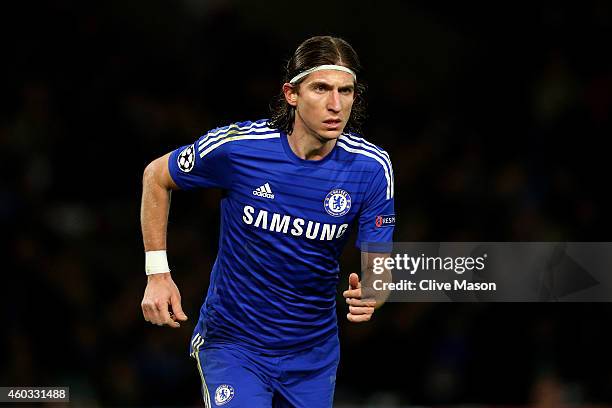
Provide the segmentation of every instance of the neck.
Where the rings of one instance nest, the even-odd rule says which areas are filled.
[[[288,143],[294,153],[300,158],[306,160],[321,160],[331,152],[336,143],[336,139],[326,139],[302,125],[300,121],[296,121],[293,131],[288,136]]]

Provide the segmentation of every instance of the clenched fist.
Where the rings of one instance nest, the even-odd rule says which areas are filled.
[[[343,294],[349,307],[349,312],[347,315],[347,319],[352,322],[360,322],[369,321],[371,318],[376,306],[376,301],[373,299],[362,299],[362,290],[358,275],[355,273],[351,273],[349,277],[349,286],[348,290],[344,291]]]

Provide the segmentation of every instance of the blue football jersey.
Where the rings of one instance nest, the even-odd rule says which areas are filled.
[[[221,204],[221,224],[218,255],[212,270],[209,288],[196,330],[204,341],[237,343],[247,348],[272,354],[279,354],[313,346],[337,333],[335,303],[339,274],[339,257],[352,229],[357,228],[357,247],[364,243],[391,243],[394,223],[394,179],[389,155],[382,149],[353,134],[342,134],[329,154],[318,161],[300,159],[291,149],[285,133],[268,126],[267,119],[254,122],[243,122],[212,130],[192,144],[173,151],[169,159],[170,174],[177,185],[185,190],[213,187],[225,190]]]

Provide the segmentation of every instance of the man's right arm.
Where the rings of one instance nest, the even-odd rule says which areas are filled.
[[[141,207],[141,226],[145,251],[155,251],[166,250],[166,244],[168,217],[170,205],[171,190],[179,189],[171,178],[168,167],[168,160],[170,152],[150,163],[146,168],[143,175],[143,187]],[[141,305],[145,320],[158,325],[166,325],[176,328],[181,326],[177,320],[184,321],[188,319],[182,310],[180,293],[169,272],[148,275],[148,281]]]

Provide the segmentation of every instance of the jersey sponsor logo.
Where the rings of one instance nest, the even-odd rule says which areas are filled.
[[[186,173],[190,172],[193,169],[195,161],[195,153],[194,145],[192,145],[187,147],[181,151],[177,158],[177,164],[180,170]]]
[[[266,210],[259,209],[256,215],[256,208],[245,204],[243,211],[243,222],[248,225],[278,233],[289,234],[296,237],[304,236],[310,240],[330,241],[341,238],[345,233],[349,224],[330,224],[312,221],[277,213],[270,213]]]
[[[334,189],[328,193],[324,201],[324,207],[327,213],[332,216],[337,217],[343,216],[350,210],[351,206],[351,198],[348,192],[342,189]]]
[[[231,385],[225,384],[221,384],[223,385],[218,386],[215,392],[215,404],[218,406],[224,405],[232,399],[234,395],[234,389]]]
[[[270,187],[269,183],[265,183],[265,184],[259,187],[255,190],[253,190],[252,194],[256,196],[257,196],[270,199],[274,199],[275,197]]]
[[[375,220],[375,224],[377,228],[395,226],[395,216],[396,215],[393,214],[389,215],[382,215],[376,216]]]

